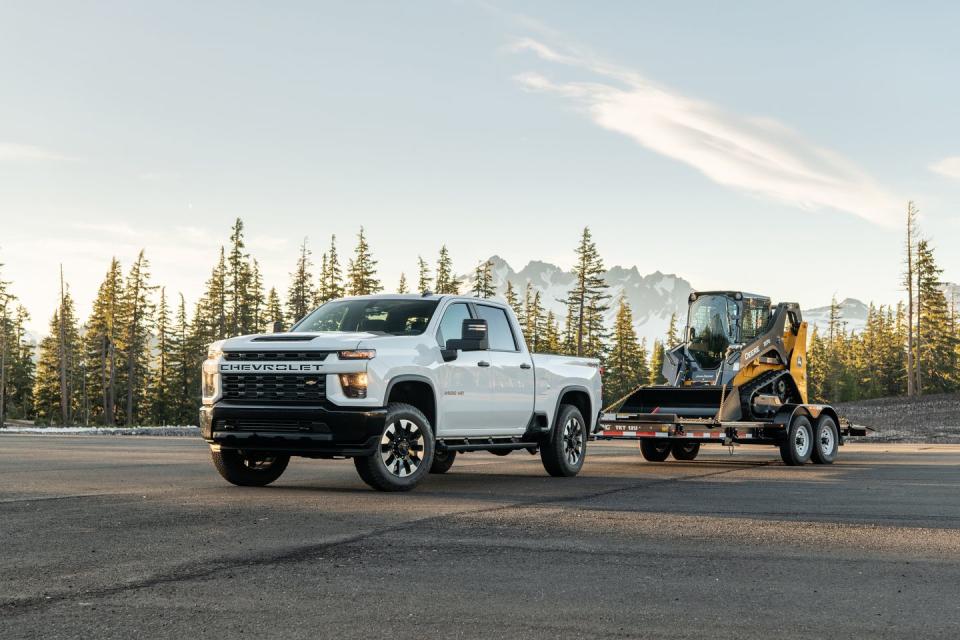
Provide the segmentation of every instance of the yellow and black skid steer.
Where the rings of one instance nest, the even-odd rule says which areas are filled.
[[[639,439],[642,454],[648,461],[661,462],[671,455],[678,460],[693,460],[704,443],[776,445],[787,465],[801,465],[811,460],[822,465],[832,463],[846,437],[866,435],[867,427],[853,425],[841,418],[831,406],[808,403],[806,346],[807,327],[798,304],[784,301],[773,307],[769,297],[737,291],[691,292],[684,340],[665,352],[662,374],[666,384],[639,387],[602,416],[598,440]]]

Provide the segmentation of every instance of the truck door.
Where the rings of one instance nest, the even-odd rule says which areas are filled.
[[[493,369],[489,351],[460,351],[456,359],[449,362],[443,362],[438,368],[438,423],[436,427],[438,436],[467,436],[475,434],[484,427],[490,426],[490,410],[495,401],[493,397]],[[468,304],[457,302],[448,306],[444,312],[436,335],[439,346],[443,349],[447,340],[461,338],[463,320],[472,317]]]
[[[523,338],[516,334],[504,308],[478,303],[474,305],[478,317],[488,321],[489,359],[491,364],[494,401],[486,410],[489,417],[487,426],[496,428],[499,433],[509,433],[522,434],[526,429],[533,414],[535,391],[535,379],[531,355],[521,348]]]

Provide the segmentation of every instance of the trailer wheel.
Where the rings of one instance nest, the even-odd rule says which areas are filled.
[[[798,415],[793,417],[789,427],[786,440],[780,446],[780,451],[783,462],[787,465],[792,466],[802,465],[809,461],[814,447],[812,425],[806,416]]]
[[[224,449],[217,451],[211,451],[212,460],[216,469],[224,479],[233,484],[240,486],[266,486],[280,477],[286,469],[289,462],[290,456],[262,454],[255,452],[243,452],[235,450]]]
[[[434,450],[434,457],[429,472],[432,474],[444,474],[452,467],[457,455],[456,451],[445,450],[442,451]]]
[[[839,437],[837,427],[833,419],[829,416],[824,414],[819,418],[816,428],[816,435],[812,453],[812,459],[815,464],[832,464],[836,457],[838,451]]]
[[[671,453],[676,460],[690,461],[696,458],[700,449],[700,443],[696,442],[687,443],[685,442],[679,442],[673,444],[671,448]]]
[[[671,444],[667,441],[659,441],[655,439],[641,439],[640,444],[641,453],[645,460],[652,462],[664,462],[670,454],[671,450]]]
[[[540,450],[542,463],[545,469],[553,477],[569,477],[576,476],[582,467],[586,453],[587,439],[587,431],[583,417],[578,408],[572,405],[562,405],[552,432],[547,440],[543,442]]]

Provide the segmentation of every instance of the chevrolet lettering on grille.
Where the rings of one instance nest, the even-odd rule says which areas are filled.
[[[226,374],[243,372],[260,373],[304,373],[319,372],[323,370],[323,363],[315,362],[221,362],[219,366],[219,371]]]

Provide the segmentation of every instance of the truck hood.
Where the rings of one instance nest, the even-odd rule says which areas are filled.
[[[393,336],[363,332],[327,332],[317,333],[297,332],[291,333],[264,334],[240,336],[228,339],[222,345],[223,351],[298,351],[302,350],[331,351],[356,349],[364,341]]]

